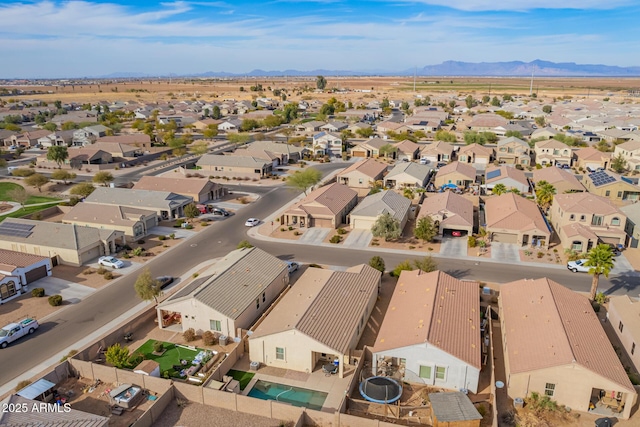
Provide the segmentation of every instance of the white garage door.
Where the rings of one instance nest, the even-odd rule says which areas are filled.
[[[514,244],[518,242],[518,237],[516,234],[504,233],[493,233],[492,236],[492,241],[502,243],[514,243]]]
[[[372,226],[375,222],[375,220],[359,218],[352,218],[353,224],[353,229],[370,230]]]

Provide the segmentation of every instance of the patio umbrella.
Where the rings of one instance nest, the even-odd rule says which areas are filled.
[[[595,421],[595,426],[598,427],[611,427],[612,425],[611,419],[607,417],[603,418],[600,418]]]

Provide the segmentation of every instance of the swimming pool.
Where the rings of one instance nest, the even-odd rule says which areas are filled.
[[[248,396],[265,400],[272,400],[289,403],[294,406],[303,407],[316,410],[321,409],[327,396],[327,393],[312,390],[259,380],[258,380],[248,394]]]

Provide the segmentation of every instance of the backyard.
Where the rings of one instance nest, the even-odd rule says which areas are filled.
[[[160,355],[154,351],[154,344],[157,340],[150,339],[132,353],[130,360],[137,365],[134,361],[139,361],[141,354],[144,360],[150,359],[160,363],[160,372],[164,377],[166,372],[169,377],[180,378],[180,369],[175,369],[183,367],[187,368],[192,366],[192,362],[200,352],[205,350],[196,348],[193,350],[184,346],[173,344],[174,343],[163,342],[163,351]],[[186,360],[186,364],[181,362]]]
[[[232,376],[234,380],[238,381],[240,385],[240,390],[244,390],[251,380],[255,375],[255,373],[246,372],[244,371],[240,371],[232,369],[228,371],[227,375]]]

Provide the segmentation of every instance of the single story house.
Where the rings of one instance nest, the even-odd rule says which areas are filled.
[[[391,171],[385,176],[384,181],[385,187],[394,188],[402,188],[406,187],[417,188],[423,188],[427,183],[431,175],[432,168],[427,165],[422,165],[417,163],[407,162],[400,162],[395,165]]]
[[[112,205],[151,210],[156,211],[158,217],[163,220],[176,219],[184,216],[184,207],[193,202],[193,198],[186,196],[166,191],[161,191],[141,190],[122,188],[98,187],[90,195],[85,198],[84,203],[89,203],[99,205]]]
[[[438,234],[440,237],[450,235],[454,231],[460,231],[467,235],[471,235],[476,228],[475,221],[474,206],[472,201],[463,196],[450,191],[440,193],[429,193],[420,205],[420,209],[417,217],[417,221],[424,217],[430,217],[438,228]]]
[[[52,275],[52,266],[51,259],[48,257],[8,250],[0,249],[0,305],[27,292],[27,285],[43,277]]]
[[[351,356],[365,328],[376,301],[381,280],[381,273],[368,265],[362,264],[340,271],[309,267],[296,282],[294,287],[285,294],[275,307],[255,329],[249,339],[249,355],[251,361],[274,367],[309,373],[322,368],[323,365],[338,361],[338,375],[343,378],[345,364],[351,364]]]
[[[587,174],[582,181],[586,189],[591,193],[617,201],[622,201],[626,200],[635,201],[640,200],[640,186],[634,184],[632,180],[627,177],[608,171],[601,170]]]
[[[0,249],[3,249],[50,258],[53,267],[59,263],[75,266],[80,266],[101,256],[116,253],[116,243],[124,244],[124,233],[114,230],[80,226],[75,225],[15,218],[6,218],[0,225]]]
[[[513,193],[506,193],[499,196],[488,197],[485,201],[486,230],[490,236],[492,242],[509,243],[521,245],[546,248],[550,241],[552,230],[536,203],[521,196]]]
[[[547,396],[558,403],[579,411],[587,412],[592,404],[597,408],[605,405],[619,412],[618,418],[628,419],[637,401],[637,393],[630,381],[588,298],[546,278],[532,280],[524,279],[502,285],[499,300],[499,306],[505,366],[507,391],[510,398],[528,398],[534,391],[541,396]]]
[[[45,137],[51,133],[51,131],[44,129],[39,130],[28,131],[21,134],[16,134],[12,135],[7,139],[11,142],[7,144],[7,140],[5,140],[5,145],[16,145],[22,147],[27,148],[32,147],[38,144],[38,139]]]
[[[355,163],[337,174],[336,177],[337,182],[356,190],[362,196],[367,194],[375,182],[382,181],[388,166],[373,159],[366,159]]]
[[[196,162],[196,166],[200,168],[203,172],[216,176],[231,178],[242,178],[261,179],[270,175],[273,170],[273,163],[274,162],[249,156],[205,154]]]
[[[292,161],[296,162],[302,159],[304,152],[308,150],[306,147],[300,147],[290,144],[271,141],[255,141],[248,145],[249,148],[255,150],[262,150],[277,154],[280,156],[282,164],[286,164]]]
[[[437,171],[434,181],[435,188],[441,188],[444,186],[450,186],[454,185],[460,188],[467,188],[474,184],[476,180],[477,172],[475,168],[469,164],[455,161],[444,166]]]
[[[407,198],[399,194],[392,190],[385,190],[365,197],[351,212],[350,216],[350,228],[355,229],[370,230],[377,220],[379,216],[388,213],[399,222],[402,231],[408,219],[411,208],[411,201]]]
[[[392,140],[377,138],[370,138],[359,143],[350,149],[350,155],[353,157],[376,158],[381,156],[380,149],[385,146],[395,147]],[[390,158],[395,158],[397,150],[394,149],[390,152],[386,153],[386,156]]]
[[[344,185],[337,183],[333,183],[314,190],[306,197],[301,201],[284,211],[280,218],[281,225],[293,225],[302,228],[320,227],[337,228],[342,224],[348,223],[348,215],[357,203],[358,197],[358,193],[354,190]]]
[[[494,149],[474,143],[473,144],[467,145],[460,148],[457,153],[457,160],[462,163],[478,164],[482,165],[486,165],[490,163],[494,157]]]
[[[611,153],[602,152],[593,147],[585,147],[573,152],[574,160],[574,166],[590,171],[595,171],[601,168],[606,170],[609,166],[612,160]]]
[[[570,193],[575,192],[582,192],[586,191],[585,187],[582,184],[571,171],[555,167],[546,167],[541,169],[534,169],[533,172],[532,182],[536,185],[541,181],[545,181],[550,184],[553,185],[556,190],[556,194]]]
[[[426,273],[420,270],[414,270],[401,273],[380,328],[372,353],[373,374],[386,376],[398,371],[405,382],[418,377],[427,385],[449,389],[465,389],[477,393],[481,365],[482,346],[480,308],[480,288],[478,282],[462,281],[440,271]]]
[[[134,133],[136,134],[119,135],[107,136],[101,137],[96,140],[96,143],[102,143],[125,144],[134,146],[139,149],[147,149],[151,147],[151,139],[149,135],[142,133]]]
[[[398,160],[404,160],[411,161],[417,159],[419,154],[420,149],[420,145],[413,142],[409,140],[403,140],[393,145],[396,150]]]
[[[176,178],[152,176],[146,176],[142,177],[133,187],[134,190],[144,190],[169,192],[192,198],[197,203],[201,203],[222,198],[226,193],[226,189],[220,184],[214,182],[206,178]]]
[[[512,166],[504,165],[499,166],[491,166],[486,169],[485,174],[485,190],[492,190],[497,184],[502,184],[509,190],[515,189],[522,193],[530,193],[530,184],[528,179],[525,175],[524,171],[518,169]]]
[[[430,162],[436,163],[441,162],[448,162],[452,160],[454,152],[454,146],[450,143],[443,141],[434,141],[433,143],[427,144],[421,149],[420,154],[420,158],[428,160]]]
[[[160,328],[183,332],[192,327],[198,334],[204,331],[211,331],[221,336],[234,338],[240,336],[240,329],[249,329],[274,301],[289,283],[289,272],[285,262],[258,248],[254,247],[234,250],[213,264],[190,283],[161,303],[157,307],[158,324]]]

